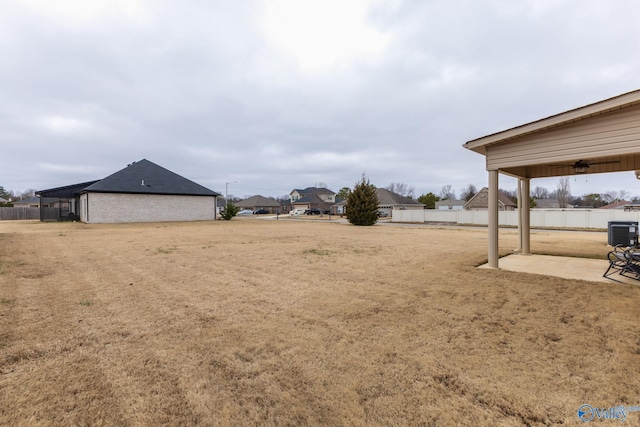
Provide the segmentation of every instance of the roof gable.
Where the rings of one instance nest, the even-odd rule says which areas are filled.
[[[145,159],[130,165],[123,169],[85,188],[82,192],[124,193],[137,194],[212,196],[219,196],[219,194]]]
[[[480,191],[473,196],[470,200],[465,203],[465,209],[471,208],[488,207],[489,192],[487,187],[483,187]],[[498,205],[503,206],[507,206],[516,207],[517,205],[508,197],[501,192],[498,192]]]

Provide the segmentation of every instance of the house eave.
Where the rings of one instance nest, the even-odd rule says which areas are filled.
[[[180,193],[174,192],[144,192],[122,191],[94,190],[83,190],[79,194],[99,193],[106,194],[111,194],[150,195],[158,196],[162,195],[181,196],[187,196],[210,197],[220,197],[221,195],[217,193],[211,194]]]
[[[592,117],[605,114],[640,103],[640,90],[636,90],[601,101],[564,112],[532,122],[492,134],[466,142],[463,147],[481,154],[486,155],[486,148],[491,145],[534,133],[545,131],[555,127],[582,120]]]

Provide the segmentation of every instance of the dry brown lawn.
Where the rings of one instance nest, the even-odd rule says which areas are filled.
[[[486,230],[388,226],[362,227],[315,221],[237,219],[228,222],[98,225],[74,223],[0,222],[0,425],[89,425],[93,426],[164,425],[533,425],[580,424],[575,411],[584,403],[604,407],[640,404],[640,288],[628,285],[597,283],[474,268],[486,260]],[[532,248],[535,253],[605,257],[606,233],[545,233],[532,235]],[[515,248],[516,232],[501,232],[501,252]],[[631,413],[625,425],[640,424],[640,413]]]

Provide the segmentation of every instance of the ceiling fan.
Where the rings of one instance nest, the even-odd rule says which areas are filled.
[[[602,161],[594,162],[582,160],[579,160],[574,163],[559,165],[554,165],[560,167],[573,167],[575,174],[583,174],[587,173],[590,167],[595,165],[612,164],[616,164],[621,162],[618,160],[606,161]]]

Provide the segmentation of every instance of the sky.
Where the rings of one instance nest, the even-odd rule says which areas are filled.
[[[104,178],[136,160],[147,159],[219,193],[240,197],[256,195],[279,197],[299,188],[324,184],[333,191],[352,186],[364,175],[379,188],[398,181],[414,188],[416,196],[430,192],[437,194],[447,184],[458,194],[471,183],[479,189],[488,184],[483,156],[463,148],[464,142],[640,88],[640,39],[637,35],[640,5],[636,0],[386,0],[209,0],[1,0],[0,5],[0,187],[19,193],[31,188],[39,190]],[[631,172],[571,177],[573,195],[623,190],[640,196],[640,183]],[[558,179],[533,179],[531,185],[555,190]],[[500,175],[500,188],[515,190],[516,180]]]

